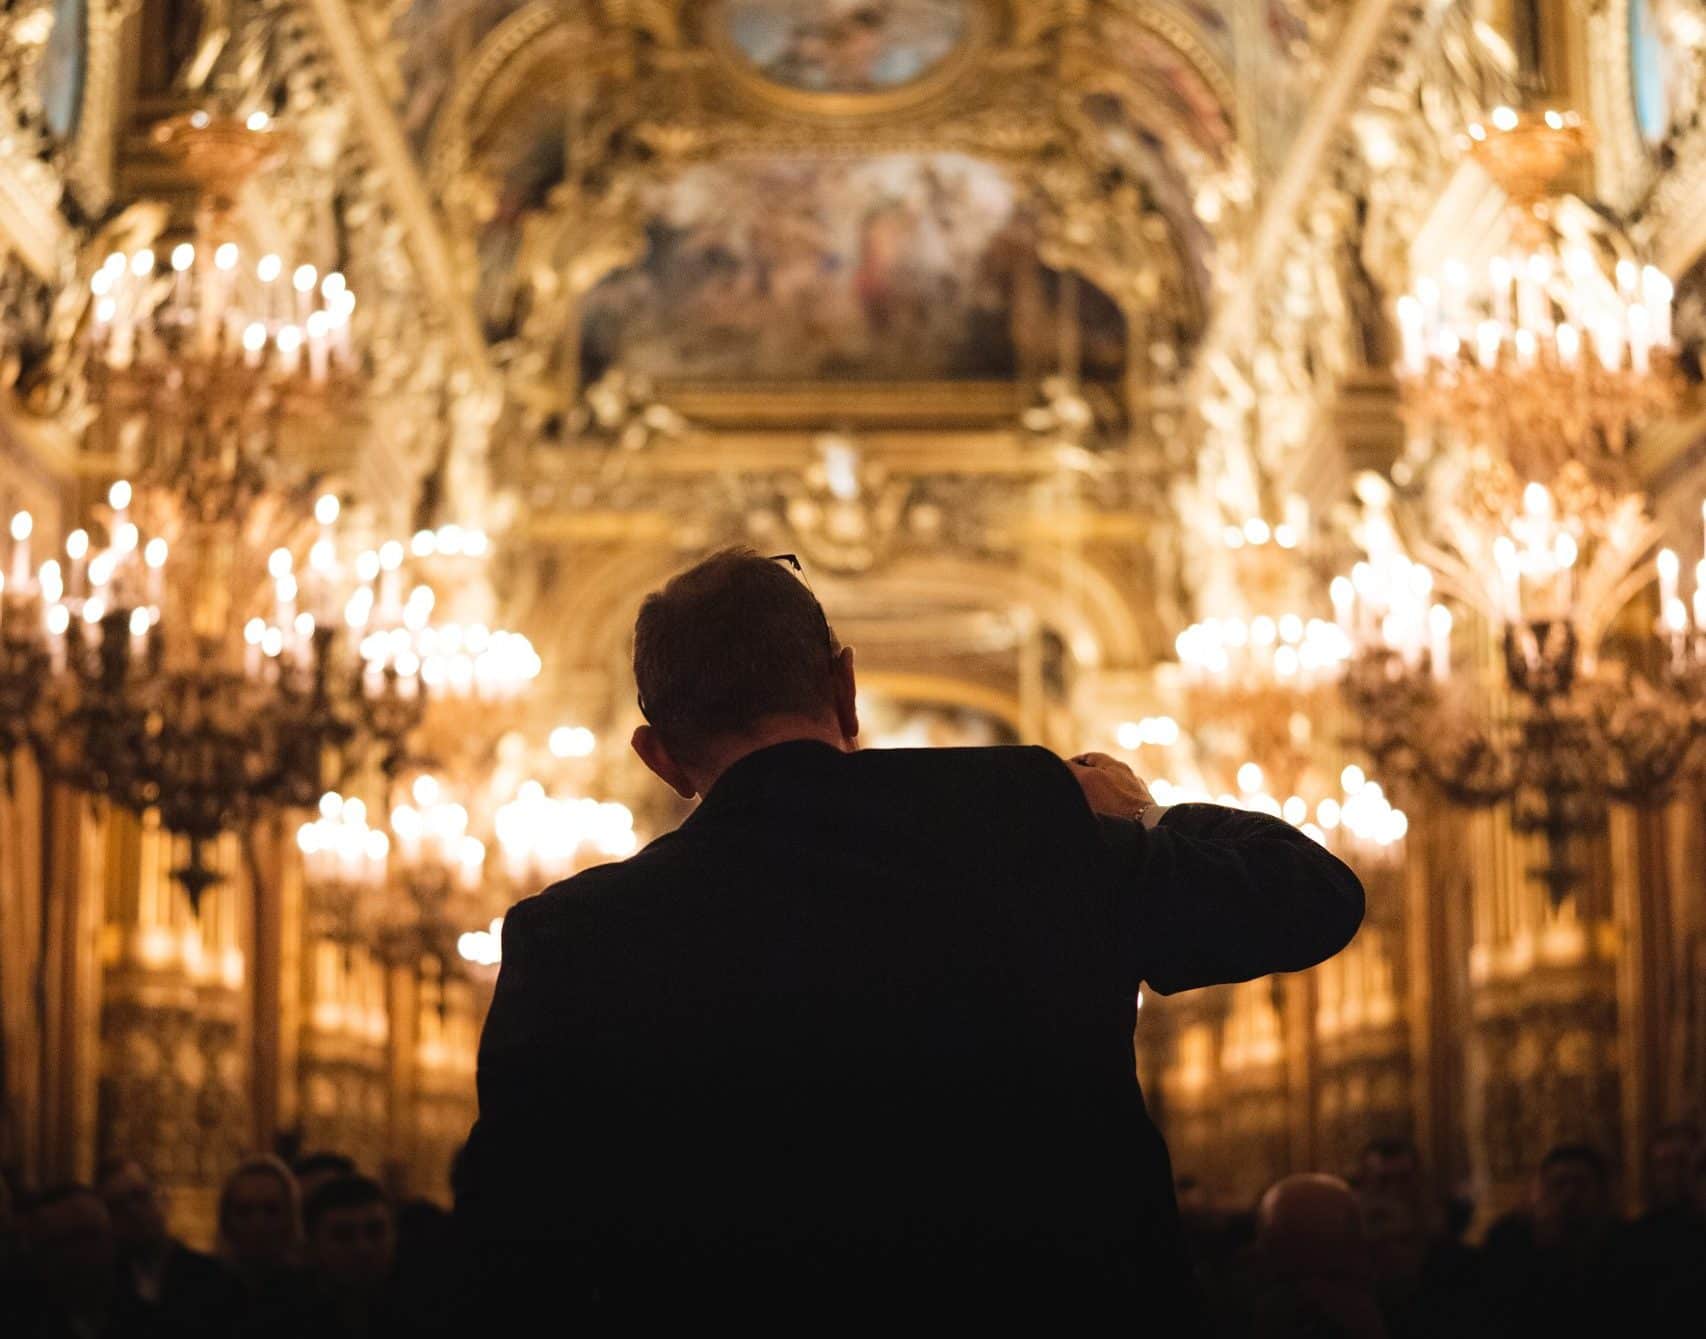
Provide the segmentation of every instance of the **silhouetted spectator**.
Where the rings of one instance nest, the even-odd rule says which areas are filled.
[[[1339,1178],[1308,1172],[1282,1179],[1263,1196],[1258,1213],[1256,1294],[1250,1334],[1257,1339],[1385,1339],[1386,1333],[1376,1301],[1371,1253],[1358,1206],[1349,1186]]]
[[[127,1339],[145,1333],[127,1307],[118,1285],[116,1247],[111,1216],[102,1198],[86,1185],[64,1184],[39,1193],[25,1202],[20,1215],[25,1256],[19,1286],[0,1297],[0,1314],[7,1336],[19,1339]]]
[[[4,1296],[9,1290],[22,1286],[23,1252],[21,1233],[10,1183],[4,1175],[0,1175],[0,1296]]]
[[[1377,1291],[1384,1320],[1393,1339],[1427,1339],[1448,1335],[1455,1339],[1479,1339],[1492,1331],[1481,1287],[1478,1253],[1461,1242],[1462,1228],[1447,1230],[1447,1209],[1429,1196],[1418,1150],[1409,1139],[1389,1137],[1370,1141],[1363,1149],[1356,1174],[1356,1194],[1370,1242]]]
[[[306,1257],[315,1294],[313,1332],[324,1339],[359,1339],[366,1336],[392,1336],[407,1332],[394,1304],[391,1286],[395,1261],[396,1237],[391,1208],[380,1185],[369,1177],[353,1174],[336,1177],[321,1184],[305,1202]]]
[[[349,1156],[331,1151],[319,1151],[299,1157],[290,1165],[298,1186],[301,1203],[305,1206],[320,1186],[334,1179],[358,1174],[357,1164]]]
[[[131,1159],[112,1159],[102,1165],[97,1177],[97,1189],[108,1208],[117,1245],[120,1287],[159,1333],[175,1336],[226,1335],[240,1310],[242,1293],[234,1277],[216,1260],[177,1241],[169,1234],[156,1186],[143,1167]]]
[[[1706,1155],[1698,1128],[1683,1122],[1660,1129],[1649,1144],[1647,1209],[1624,1233],[1620,1255],[1619,1281],[1627,1297],[1632,1331],[1645,1336],[1698,1335],[1706,1325],[1706,1203],[1697,1195],[1696,1166],[1706,1170]]]
[[[394,1310],[413,1333],[432,1330],[454,1301],[456,1250],[452,1220],[447,1210],[430,1201],[418,1198],[402,1201],[396,1212],[396,1263],[393,1275]]]
[[[301,1265],[302,1229],[299,1197],[295,1179],[281,1159],[259,1154],[245,1161],[227,1178],[219,1200],[219,1247],[221,1256],[238,1277],[243,1289],[243,1318],[238,1331],[249,1339],[300,1335],[306,1327],[308,1299],[307,1278]]]
[[[1609,1163],[1596,1149],[1584,1144],[1566,1144],[1550,1149],[1541,1163],[1530,1208],[1504,1215],[1488,1232],[1483,1251],[1487,1293],[1498,1334],[1514,1336],[1608,1335],[1627,1324],[1623,1291],[1618,1285],[1616,1264],[1618,1220],[1612,1207]]]

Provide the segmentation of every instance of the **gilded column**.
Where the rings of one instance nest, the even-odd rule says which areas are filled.
[[[1469,914],[1476,871],[1466,838],[1466,818],[1429,794],[1406,795],[1405,806],[1411,822],[1404,873],[1403,912],[1407,1015],[1416,1143],[1437,1189],[1444,1192],[1460,1184],[1469,1172],[1467,1129],[1470,1116],[1465,1100],[1466,1059],[1464,1041],[1468,1019]]]

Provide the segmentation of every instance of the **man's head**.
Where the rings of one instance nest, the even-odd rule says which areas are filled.
[[[354,1160],[345,1154],[329,1151],[318,1151],[299,1156],[290,1166],[297,1183],[301,1201],[305,1204],[319,1187],[334,1179],[355,1175],[358,1170]]]
[[[1268,1189],[1260,1201],[1258,1212],[1258,1241],[1266,1263],[1277,1277],[1364,1280],[1369,1276],[1369,1253],[1364,1227],[1355,1196],[1348,1185],[1337,1177],[1316,1173],[1302,1173],[1286,1177]]]
[[[1690,1121],[1665,1126],[1656,1131],[1648,1147],[1648,1207],[1654,1209],[1674,1208],[1690,1204],[1694,1199],[1693,1173],[1696,1159],[1702,1148],[1700,1129]]]
[[[113,1221],[101,1196],[87,1186],[69,1184],[47,1189],[26,1202],[21,1216],[25,1243],[34,1277],[57,1302],[66,1303],[78,1298],[91,1301],[106,1295],[112,1284],[115,1250]]]
[[[335,1177],[319,1186],[303,1207],[309,1262],[320,1277],[333,1291],[365,1294],[375,1291],[388,1280],[393,1262],[395,1240],[390,1206],[380,1185],[371,1179],[357,1174]]]
[[[1611,1217],[1610,1168],[1604,1156],[1591,1146],[1583,1144],[1566,1144],[1554,1147],[1544,1157],[1540,1167],[1535,1212],[1536,1226],[1546,1237],[1569,1236],[1598,1227]]]
[[[103,1163],[98,1171],[96,1187],[110,1212],[112,1225],[120,1250],[126,1253],[147,1252],[159,1248],[168,1238],[165,1215],[153,1180],[138,1162],[127,1158],[112,1158]]]
[[[1356,1187],[1361,1194],[1385,1197],[1408,1204],[1418,1203],[1421,1195],[1420,1159],[1417,1148],[1410,1140],[1398,1137],[1383,1137],[1371,1140],[1363,1147],[1359,1161]]]
[[[228,1256],[244,1267],[277,1268],[289,1262],[297,1247],[301,1231],[297,1184],[288,1167],[276,1158],[264,1155],[250,1158],[233,1171],[223,1186],[218,1209],[219,1237]]]
[[[635,628],[634,669],[644,724],[635,731],[632,746],[649,768],[686,799],[705,792],[727,766],[755,750],[791,739],[815,739],[849,749],[858,732],[852,650],[838,645],[820,605],[790,560],[764,558],[745,548],[718,552],[676,577],[642,603]]]

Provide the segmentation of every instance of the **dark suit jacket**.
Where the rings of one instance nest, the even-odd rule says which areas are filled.
[[[504,922],[503,966],[479,1055],[480,1113],[458,1180],[458,1218],[496,1274],[472,1287],[486,1302],[533,1291],[620,1317],[674,1307],[765,1322],[889,1308],[1048,1306],[1058,1314],[1117,1306],[1155,1320],[1188,1305],[1169,1164],[1134,1077],[1132,1041],[1139,982],[1164,993],[1311,966],[1348,943],[1363,916],[1363,891],[1348,867],[1280,821],[1212,806],[1179,806],[1155,829],[1093,817],[1066,766],[1038,748],[842,752],[803,741],[765,749],[733,765],[684,825],[624,863],[592,869],[516,906]]]

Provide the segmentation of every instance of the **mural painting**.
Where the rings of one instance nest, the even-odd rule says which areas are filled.
[[[693,167],[658,188],[651,203],[646,255],[639,263],[609,276],[588,295],[582,310],[583,376],[588,384],[614,365],[659,380],[707,381],[992,379],[1044,374],[1056,368],[1059,278],[1037,259],[1035,219],[1001,169],[963,156],[940,154],[844,159],[770,159]],[[1113,302],[1085,283],[1078,300],[1084,375],[1094,379],[1117,379],[1126,352],[1123,322]]]
[[[868,94],[902,87],[930,74],[958,47],[966,32],[967,12],[961,0],[731,0],[722,13],[728,39],[752,67],[773,83],[798,91],[841,94]]]

